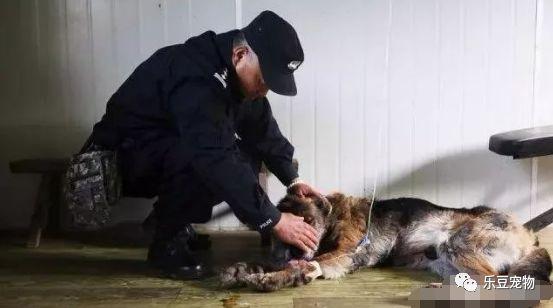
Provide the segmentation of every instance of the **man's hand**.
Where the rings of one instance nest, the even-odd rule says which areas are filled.
[[[290,213],[282,213],[281,217],[278,223],[273,227],[273,231],[278,238],[283,242],[298,247],[307,253],[311,250],[317,250],[318,238],[317,231],[311,226],[303,221],[303,217],[297,216]]]
[[[321,196],[321,193],[316,190],[306,183],[300,182],[293,184],[287,189],[287,193],[296,195],[301,198],[305,197],[316,196]]]

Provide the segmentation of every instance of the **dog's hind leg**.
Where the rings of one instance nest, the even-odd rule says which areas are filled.
[[[486,260],[485,256],[477,254],[473,251],[467,251],[465,252],[458,252],[452,259],[452,264],[461,272],[466,272],[473,275],[489,276],[494,275],[494,276],[500,273]]]
[[[463,223],[451,236],[448,240],[439,247],[440,254],[452,263],[460,272],[464,272],[475,275],[480,275],[484,276],[491,275],[498,275],[498,271],[493,265],[489,263],[487,256],[483,254],[481,246],[487,241],[489,241],[489,234],[482,232],[475,231],[480,229],[479,221],[470,220]]]

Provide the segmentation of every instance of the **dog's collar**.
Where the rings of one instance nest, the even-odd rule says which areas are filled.
[[[368,233],[366,233],[362,239],[361,239],[357,245],[358,248],[364,246],[365,246],[370,244],[370,240],[368,236]]]
[[[358,250],[361,247],[365,246],[370,244],[369,235],[371,223],[371,219],[372,211],[375,199],[374,197],[374,193],[373,191],[372,199],[370,204],[368,213],[367,218],[367,229],[364,236],[359,242],[357,246]]]

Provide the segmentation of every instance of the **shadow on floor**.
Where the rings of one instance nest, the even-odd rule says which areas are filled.
[[[96,232],[82,233],[64,233],[63,238],[55,237],[46,237],[40,247],[35,249],[25,247],[25,235],[21,233],[0,233],[0,262],[0,272],[15,275],[61,275],[104,276],[139,275],[151,277],[163,277],[159,272],[149,267],[145,261],[149,239],[142,231],[138,232],[139,225],[120,225],[113,229],[108,229]],[[212,247],[207,250],[199,250],[195,252],[198,259],[215,271],[221,267],[237,262],[258,260],[265,257],[269,254],[268,247],[260,247],[258,235],[253,232],[243,232],[239,233],[219,233],[211,234]],[[197,282],[199,287],[203,286],[203,282]],[[212,283],[208,283],[207,287],[212,288]]]

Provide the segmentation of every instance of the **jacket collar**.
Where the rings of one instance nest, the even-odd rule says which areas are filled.
[[[232,63],[232,52],[233,40],[235,36],[239,33],[239,30],[233,30],[223,33],[217,34],[215,37],[215,42],[217,51],[224,67],[228,72],[228,82],[229,86],[228,88],[231,93],[231,95],[237,99],[241,102],[243,101],[243,96],[240,89],[238,78],[236,72]]]

